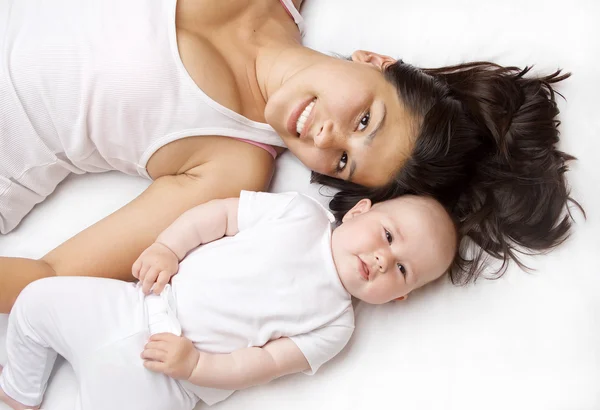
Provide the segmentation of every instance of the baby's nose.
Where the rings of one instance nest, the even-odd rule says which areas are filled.
[[[380,272],[383,273],[387,272],[388,266],[388,259],[383,252],[376,256],[376,262]]]

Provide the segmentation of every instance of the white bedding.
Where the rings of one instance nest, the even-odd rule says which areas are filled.
[[[509,65],[536,64],[536,71],[548,73],[560,66],[574,74],[560,89],[568,101],[560,100],[562,127],[562,148],[578,157],[569,175],[574,195],[589,213],[586,222],[577,212],[574,234],[563,246],[545,256],[525,259],[537,271],[527,274],[513,266],[502,279],[458,288],[444,280],[413,294],[406,302],[377,307],[357,306],[357,332],[347,348],[314,376],[296,375],[241,392],[212,408],[220,410],[285,409],[453,409],[600,410],[600,296],[600,257],[600,171],[596,168],[600,149],[600,82],[597,68],[600,63],[600,4],[595,0],[507,0],[492,2],[464,0],[431,0],[419,2],[387,0],[306,0],[302,12],[306,19],[306,44],[322,51],[348,54],[360,47],[396,56],[419,66],[439,66],[471,60],[490,60]],[[69,177],[45,203],[35,208],[18,229],[0,239],[0,255],[38,257],[82,229],[131,200],[147,186],[147,181],[114,173]],[[309,173],[288,152],[279,159],[273,191],[302,190],[320,198],[318,187],[308,185]],[[71,368],[62,360],[52,378],[44,410],[73,410],[76,390]],[[5,361],[6,316],[0,316],[0,364]]]

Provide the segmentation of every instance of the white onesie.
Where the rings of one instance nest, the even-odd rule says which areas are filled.
[[[200,247],[186,256],[168,288],[159,296],[143,297],[133,284],[102,278],[76,277],[56,277],[33,282],[21,293],[10,315],[7,342],[8,363],[0,377],[0,386],[13,398],[28,405],[37,405],[42,398],[57,351],[72,364],[80,387],[80,410],[107,410],[117,408],[132,410],[191,410],[198,398],[210,405],[228,397],[232,391],[198,387],[186,382],[177,382],[165,376],[145,370],[139,356],[150,334],[168,331],[188,337],[202,352],[225,353],[251,346],[261,346],[273,339],[288,337],[295,342],[305,356],[311,368],[307,373],[312,374],[346,345],[354,329],[354,316],[350,297],[341,283],[331,255],[331,214],[311,198],[296,193],[278,194],[241,192],[238,219],[239,233]]]
[[[111,170],[147,177],[146,165],[152,154],[167,143],[190,136],[217,135],[232,137],[269,145],[284,146],[281,139],[269,125],[252,121],[210,99],[193,81],[181,61],[177,45],[175,21],[176,0],[0,0],[0,233],[8,233],[38,203],[48,196],[69,173],[99,172]],[[295,9],[294,18],[301,22],[300,16]]]
[[[171,279],[177,314],[183,333],[194,342],[198,349],[214,353],[223,353],[250,346],[262,346],[270,340],[285,336],[291,338],[303,352],[311,367],[309,374],[313,374],[321,365],[339,352],[351,336],[354,320],[350,296],[341,284],[331,254],[331,223],[335,219],[323,206],[309,197],[296,193],[276,194],[241,191],[238,220],[239,234],[200,247],[188,254],[181,263],[178,274]],[[194,386],[193,390],[206,402],[211,404],[228,396],[231,392],[215,391]]]

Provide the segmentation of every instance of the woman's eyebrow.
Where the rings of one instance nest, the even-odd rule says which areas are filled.
[[[350,170],[348,178],[349,183],[350,182],[352,182],[352,179],[354,174],[356,170],[357,164],[356,166],[356,161],[353,160],[351,166],[350,165]]]
[[[387,110],[385,105],[383,105],[383,111],[381,119],[377,125],[373,130],[368,136],[365,142],[365,145],[371,145],[378,131],[384,126],[387,114]]]
[[[375,138],[378,131],[384,126],[387,114],[387,110],[385,105],[383,105],[383,111],[381,119],[373,130],[367,137],[365,141],[365,145],[370,146]],[[348,179],[349,182],[352,182],[352,179],[357,167],[356,161],[352,160],[352,165],[351,163]]]

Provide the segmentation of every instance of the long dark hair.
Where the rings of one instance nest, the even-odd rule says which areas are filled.
[[[366,197],[377,202],[405,194],[429,195],[441,202],[455,219],[461,238],[468,237],[480,246],[470,258],[458,255],[450,272],[452,283],[464,284],[479,276],[484,266],[486,253],[504,261],[494,276],[503,275],[510,259],[525,268],[518,258],[518,252],[533,253],[544,252],[562,243],[568,236],[572,224],[567,203],[572,202],[583,211],[577,202],[571,198],[565,177],[568,161],[575,158],[555,148],[559,138],[555,84],[571,76],[558,70],[548,76],[536,77],[526,76],[531,68],[504,67],[490,62],[476,62],[435,69],[419,69],[400,60],[384,69],[385,78],[396,87],[401,101],[420,123],[413,150],[392,181],[384,187],[368,188],[315,173],[312,180],[340,189],[329,204],[338,220],[361,198]]]

